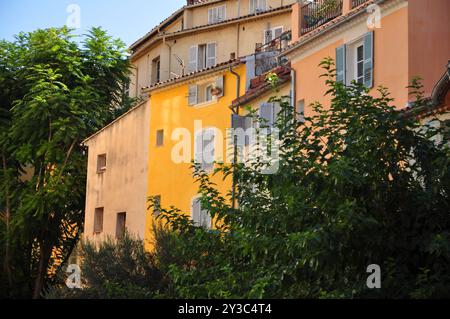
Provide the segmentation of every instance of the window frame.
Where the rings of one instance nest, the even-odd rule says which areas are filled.
[[[98,235],[102,233],[103,233],[104,225],[104,207],[96,207],[94,211],[94,216],[93,233],[94,235]]]
[[[194,142],[194,161],[196,164],[200,164],[201,169],[208,173],[212,173],[214,170],[214,163],[216,155],[216,141],[217,135],[216,131],[214,127],[207,127],[195,133]],[[213,162],[208,164],[205,160],[205,153],[204,136],[208,132],[212,132],[212,141],[213,147],[212,152]],[[201,146],[202,144],[201,153],[198,149],[198,140],[201,136]],[[201,161],[198,161],[200,153],[201,155]]]
[[[107,155],[106,153],[102,153],[97,155],[97,174],[102,174],[106,172],[107,168]],[[104,165],[101,166],[100,161],[103,157],[104,159]]]
[[[201,195],[197,195],[192,198],[191,203],[191,219],[193,222],[195,226],[200,227],[207,229],[212,229],[212,218],[208,211],[202,208],[201,205]],[[198,214],[200,220],[198,221],[195,220],[194,203],[198,202],[198,206],[200,210]],[[207,221],[206,225],[202,223],[204,222],[202,221]],[[201,218],[205,216],[205,219]]]
[[[212,7],[208,9],[208,25],[210,24],[214,24],[222,22],[227,20],[226,19],[227,13],[226,4],[223,4],[223,5]],[[223,8],[223,17],[221,18],[219,17],[219,13],[221,8]]]

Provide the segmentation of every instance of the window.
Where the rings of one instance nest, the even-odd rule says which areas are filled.
[[[153,213],[154,218],[156,218],[160,215],[161,211],[161,195],[156,195],[158,196],[154,196]]]
[[[189,72],[193,72],[207,68],[216,65],[216,61],[217,43],[208,43],[206,44],[201,44],[193,46],[189,49],[189,64],[188,66]]]
[[[208,80],[200,82],[196,84],[191,84],[189,87],[188,98],[188,102],[189,106],[199,105],[200,104],[215,101],[219,98],[224,97],[224,77],[223,75],[216,78],[215,81]]]
[[[364,46],[362,45],[358,45],[360,46],[356,46],[355,51],[356,49],[355,56],[355,74],[354,78],[356,82],[362,84],[364,81],[364,71],[363,73],[364,67]]]
[[[367,33],[361,38],[351,43],[346,44],[336,49],[336,80],[350,86],[352,80],[362,84],[368,88],[372,88],[374,84],[374,57],[374,32]]]
[[[201,204],[201,200],[197,195],[192,201],[192,220],[196,226],[207,228],[211,228],[212,224],[211,217],[207,210],[202,209]]]
[[[97,173],[102,173],[106,171],[106,154],[102,154],[97,156]]]
[[[249,0],[249,14],[252,14],[262,12],[266,10],[267,8],[267,0]]]
[[[273,40],[278,38],[282,35],[283,31],[283,27],[281,26],[279,27],[277,27],[269,29],[264,31],[264,43],[267,44],[271,42]]]
[[[216,7],[208,9],[208,24],[212,24],[221,22],[225,20],[226,18],[226,5]]]
[[[161,80],[161,67],[160,58],[159,56],[153,60],[152,63],[152,84],[159,83]]]
[[[124,237],[126,229],[126,212],[122,212],[117,214],[116,227],[116,239],[121,239]]]
[[[158,130],[156,133],[156,146],[158,146],[159,147],[164,145],[164,130]]]
[[[94,218],[94,234],[99,234],[103,232],[103,222],[104,208],[97,208],[95,209]]]
[[[211,129],[205,129],[200,132],[196,133],[195,139],[194,152],[195,153],[194,158],[194,162],[201,165],[201,169],[207,172],[211,172],[213,170],[215,157],[215,133],[214,129],[210,128]]]

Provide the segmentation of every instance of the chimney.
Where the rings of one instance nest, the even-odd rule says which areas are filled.
[[[198,0],[187,0],[187,5],[189,5],[187,6],[192,5],[198,2]]]

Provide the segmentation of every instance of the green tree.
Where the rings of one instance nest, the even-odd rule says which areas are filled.
[[[52,284],[56,272],[71,254],[82,229],[86,179],[86,151],[82,144],[83,140],[113,119],[125,109],[129,108],[133,101],[123,97],[123,86],[128,79],[130,65],[124,45],[121,41],[112,39],[101,29],[93,28],[80,45],[67,28],[51,29],[19,34],[14,42],[0,41],[0,149],[2,161],[0,203],[1,220],[0,227],[1,254],[3,269],[0,276],[1,295],[5,297],[39,298],[44,288]]]
[[[194,226],[188,216],[175,208],[163,209],[160,218],[166,222],[176,235],[163,259],[169,261],[163,265],[171,279],[173,289],[167,291],[167,297],[190,298],[431,298],[450,296],[450,216],[449,193],[450,189],[449,150],[444,144],[437,145],[429,139],[439,132],[432,129],[424,130],[412,119],[395,109],[386,89],[380,87],[377,96],[369,95],[367,89],[355,83],[349,86],[336,82],[333,61],[327,58],[322,64],[331,104],[326,107],[318,103],[312,104],[315,114],[304,122],[299,121],[288,99],[276,97],[271,100],[282,104],[276,125],[280,132],[280,154],[279,171],[270,175],[260,174],[263,162],[241,163],[233,167],[222,165],[214,172],[229,178],[234,170],[237,174],[238,186],[237,198],[239,205],[235,210],[231,204],[231,194],[220,194],[208,175],[197,168],[195,175],[200,185],[203,206],[216,219],[221,221],[213,232]],[[378,263],[382,272],[382,289],[370,289],[366,286],[367,266]],[[418,96],[416,106],[428,102]]]

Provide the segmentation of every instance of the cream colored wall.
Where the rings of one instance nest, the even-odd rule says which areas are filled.
[[[146,196],[147,188],[147,170],[149,135],[149,102],[146,102],[100,132],[85,144],[89,147],[85,223],[85,238],[91,240],[101,240],[108,236],[115,236],[116,228],[116,219],[117,213],[126,212],[126,227],[129,232],[143,239],[145,228]],[[94,209],[104,207],[104,216],[103,233],[99,235],[94,235]],[[107,158],[107,168],[105,172],[97,175],[97,155],[106,154]]]

